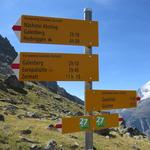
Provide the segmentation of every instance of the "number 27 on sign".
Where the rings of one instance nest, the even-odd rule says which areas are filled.
[[[105,117],[97,117],[96,120],[96,126],[99,127],[103,127],[105,124]]]
[[[83,129],[88,129],[90,126],[89,119],[87,118],[80,118],[80,129],[85,130]]]

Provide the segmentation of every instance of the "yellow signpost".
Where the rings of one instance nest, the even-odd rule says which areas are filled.
[[[30,43],[38,43],[57,44],[74,45],[89,46],[98,46],[98,22],[94,21],[80,20],[71,19],[59,18],[46,17],[34,16],[28,16],[24,15],[22,16],[21,17],[21,35],[20,40],[21,42]]]
[[[127,108],[131,108],[136,107],[137,102],[136,101],[136,91],[118,90],[86,90],[85,98],[86,100],[86,111],[88,112],[93,111],[108,110],[112,109]]]
[[[52,53],[26,53],[22,52],[24,53],[20,53],[19,75],[19,80],[24,81],[94,81],[98,80],[98,55],[80,54],[72,54]]]
[[[70,133],[82,131],[92,131],[99,130],[107,128],[116,127],[118,127],[119,123],[119,118],[118,114],[101,114],[103,115],[86,116],[75,117],[69,118],[62,118],[62,132],[63,134],[68,133]]]
[[[93,111],[110,110],[110,109],[129,108],[136,107],[136,91],[114,90],[92,90],[92,81],[98,81],[98,55],[92,55],[92,46],[98,46],[98,22],[92,20],[92,10],[87,8],[84,12],[85,13],[84,18],[86,20],[80,20],[60,18],[45,17],[35,16],[31,16],[23,15],[16,25],[13,26],[13,30],[16,32],[19,37],[21,42],[27,43],[56,44],[72,45],[85,46],[85,54],[74,54],[52,53],[22,53],[16,58],[14,62],[11,66],[14,70],[19,80],[24,81],[86,81],[85,84],[85,116],[76,117],[68,118],[62,118],[62,133],[70,133],[82,131],[86,131],[85,142],[85,149],[93,149],[93,131],[108,128],[114,127],[118,127],[119,123],[119,118],[118,114],[108,114],[94,115]],[[60,124],[58,124],[57,128],[61,128]]]

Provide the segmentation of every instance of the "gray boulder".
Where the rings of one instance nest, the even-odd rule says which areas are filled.
[[[26,130],[21,130],[20,133],[23,134],[27,135],[32,133],[33,132],[29,129],[24,129]]]
[[[30,150],[43,150],[43,148],[42,147],[35,144],[33,144],[30,146]]]
[[[0,114],[0,121],[5,121],[4,115]]]
[[[4,107],[4,111],[8,113],[9,114],[15,115],[17,111],[18,107],[17,107],[14,105],[8,105]]]
[[[10,88],[17,90],[23,90],[24,86],[24,82],[18,80],[16,76],[14,75],[9,76],[7,79],[5,79],[4,83]]]
[[[56,150],[57,148],[57,142],[54,140],[50,140],[47,145],[46,144],[45,150]]]
[[[42,118],[41,114],[40,114],[37,112],[26,112],[25,117],[30,118],[40,118],[38,119]]]
[[[71,149],[75,150],[79,148],[79,144],[76,142],[75,142],[71,145]]]

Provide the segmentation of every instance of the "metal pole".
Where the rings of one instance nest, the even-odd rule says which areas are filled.
[[[93,131],[87,131],[89,132],[85,132],[85,150],[93,150]],[[85,8],[84,11],[84,20],[92,20],[92,9],[90,8]],[[85,82],[85,90],[92,89],[92,82]],[[85,54],[92,54],[92,47],[85,47]],[[88,113],[87,113],[85,109],[85,115],[92,115],[92,112]],[[85,100],[85,105],[86,103],[86,98]]]

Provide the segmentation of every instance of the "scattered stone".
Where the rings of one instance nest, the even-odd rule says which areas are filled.
[[[69,111],[66,115],[69,116],[73,116],[74,114],[73,113]]]
[[[76,142],[75,142],[71,145],[71,149],[74,149],[72,150],[77,149],[79,148],[79,144]]]
[[[47,128],[47,129],[52,130],[56,129],[55,128],[53,124],[50,124]]]
[[[58,120],[60,118],[58,116],[54,117],[55,116],[51,117],[51,120]]]
[[[28,107],[23,106],[19,108],[25,111],[29,110],[26,108]]]
[[[17,116],[18,119],[22,119],[23,115],[20,114],[18,115]]]
[[[0,89],[4,91],[7,91],[7,87],[5,83],[4,85],[4,82],[0,80]]]
[[[28,135],[26,134],[31,134],[33,132],[29,129],[25,129],[27,130],[21,130],[20,133],[23,134]]]
[[[70,138],[77,139],[78,139],[78,137],[73,135],[70,135]]]
[[[3,109],[3,106],[0,106],[0,111],[4,110]]]
[[[97,150],[98,149],[94,146],[93,145],[93,150]]]
[[[31,140],[31,139],[26,138],[22,137],[20,140],[20,141],[17,142],[23,142],[34,143],[32,144],[36,143],[34,144],[39,144],[39,142]]]
[[[30,90],[32,90],[34,88],[34,84],[33,86],[31,82],[26,82],[26,83],[25,87]]]
[[[130,128],[132,127],[128,128],[127,127],[127,132],[129,132],[131,136],[140,134],[140,132],[135,128]]]
[[[62,109],[62,112],[66,114],[67,114],[71,111],[64,109]]]
[[[144,137],[144,134],[140,132],[137,128],[127,127],[129,128],[123,128],[122,126],[118,128],[118,131],[120,135],[123,135],[127,133],[128,135],[129,133],[131,137],[135,136],[140,135]]]
[[[11,99],[7,98],[5,99],[0,99],[0,101],[8,103],[14,104],[17,105],[15,104],[20,104],[22,103],[15,99]]]
[[[110,138],[108,135],[104,137],[107,139],[111,139]]]
[[[134,144],[133,146],[132,144],[132,149],[135,150],[141,150],[139,147],[138,148],[136,144]]]
[[[37,107],[37,108],[42,110],[45,111],[47,110],[46,106],[42,104],[38,104]]]
[[[138,140],[142,140],[143,138],[143,136],[133,136],[134,139]]]
[[[25,117],[32,118],[42,118],[42,116],[37,112],[26,112]]]
[[[23,100],[23,104],[29,105],[30,104],[30,100],[28,99],[23,99],[22,102]]]
[[[99,134],[105,136],[110,135],[110,129],[101,129],[103,130],[95,131],[98,135]]]
[[[35,144],[33,144],[30,146],[30,150],[42,150],[42,147],[39,146]]]
[[[79,108],[82,109],[83,109],[83,106],[80,105]]]
[[[5,119],[4,115],[0,114],[0,121],[3,121],[4,123]]]
[[[54,99],[61,101],[62,101],[62,100],[60,95],[54,95],[54,97],[53,95]]]
[[[128,132],[123,135],[125,137],[131,137],[130,133]]]
[[[63,147],[63,145],[59,145],[58,149],[61,150],[65,150]]]
[[[55,117],[58,115],[51,113],[49,115],[50,118]]]
[[[83,112],[79,111],[74,114],[76,116],[83,116],[85,114]]]
[[[5,79],[4,83],[10,88],[17,90],[22,90],[24,87],[24,82],[18,80],[16,76],[14,75],[9,76],[7,79]]]
[[[4,112],[5,110],[8,114],[15,115],[18,108],[17,106],[11,105],[6,105],[8,106],[4,106]]]
[[[4,112],[5,115],[8,115],[8,112]]]
[[[50,140],[47,145],[46,144],[45,150],[56,150],[57,146],[57,142],[54,140]]]

